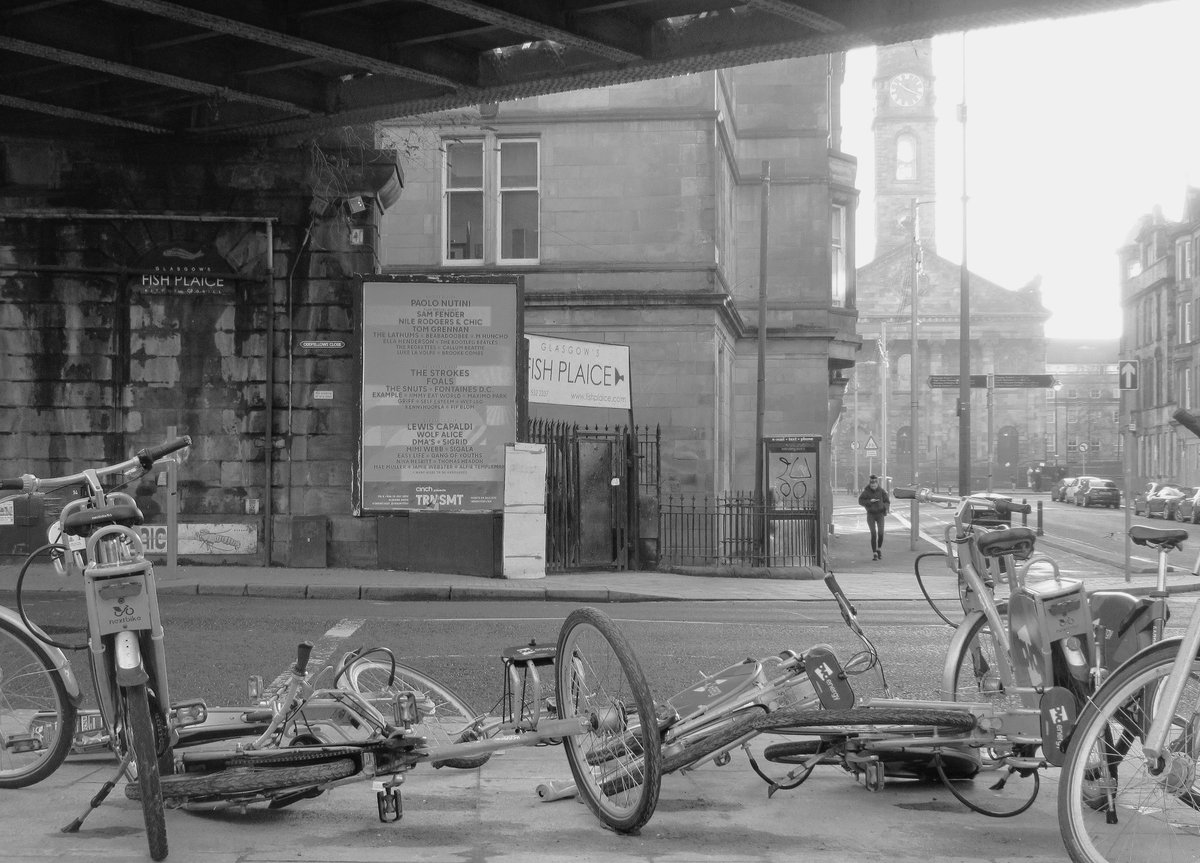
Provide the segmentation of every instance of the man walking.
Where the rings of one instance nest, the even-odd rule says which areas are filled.
[[[890,498],[886,490],[882,488],[878,476],[873,474],[869,478],[868,484],[859,495],[858,502],[866,509],[867,521],[870,533],[873,560],[881,560],[885,518],[888,514],[890,506]]]

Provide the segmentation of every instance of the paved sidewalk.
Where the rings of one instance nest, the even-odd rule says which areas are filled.
[[[826,600],[830,596],[818,573],[790,570],[734,572],[729,568],[681,573],[658,571],[618,572],[603,570],[513,580],[443,573],[356,569],[185,565],[172,572],[162,563],[155,566],[161,593],[179,594],[271,596],[320,599],[353,598],[372,600],[517,600],[582,602],[591,603],[678,600],[709,601],[779,600]],[[939,550],[932,538],[923,535],[913,550],[906,504],[895,505],[888,521],[883,561],[873,561],[863,512],[851,496],[839,493],[835,498],[834,531],[828,542],[830,568],[852,599],[922,600],[913,572],[916,557]],[[1083,578],[1089,590],[1116,589],[1142,595],[1153,589],[1156,574],[1150,559],[1138,559],[1127,582],[1119,558],[1060,543],[1050,536],[1039,539],[1039,550],[1056,560],[1064,577]],[[80,587],[55,576],[48,564],[32,568],[23,588],[36,591],[75,590]],[[1200,591],[1200,580],[1187,571],[1172,570],[1167,577],[1170,592]],[[941,595],[953,594],[954,584],[945,568],[932,562],[921,570],[936,574],[927,583]],[[0,567],[0,590],[13,590],[20,567],[5,564]]]

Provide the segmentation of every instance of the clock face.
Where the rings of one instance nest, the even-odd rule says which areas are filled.
[[[906,72],[894,76],[889,83],[888,90],[889,96],[896,105],[903,107],[911,107],[921,102],[924,97],[925,88],[923,80],[917,74]]]

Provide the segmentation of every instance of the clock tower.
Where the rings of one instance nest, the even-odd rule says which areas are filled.
[[[909,216],[913,199],[932,202],[935,191],[935,95],[932,62],[932,40],[925,40],[878,47],[875,80],[875,114],[873,124],[875,156],[875,210],[876,256],[911,241],[911,230],[904,221]],[[918,209],[919,232],[924,250],[935,252],[935,206],[923,206]]]

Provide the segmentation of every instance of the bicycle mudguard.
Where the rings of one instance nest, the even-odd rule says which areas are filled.
[[[805,671],[819,698],[822,708],[827,710],[852,708],[855,700],[855,696],[845,673],[832,649],[822,646],[815,646],[805,653]]]
[[[44,642],[37,634],[42,631],[35,626],[31,628],[25,624],[18,613],[0,605],[0,617],[16,629],[31,634],[30,642],[33,649],[41,654],[57,672],[64,686],[68,698],[76,707],[81,703],[82,693],[77,680],[74,675],[69,661],[60,649]]]
[[[1067,745],[1078,718],[1078,705],[1072,692],[1064,687],[1054,686],[1046,689],[1040,700],[1041,726],[1043,755],[1050,764],[1060,768],[1065,761]]]
[[[136,633],[127,631],[116,633],[113,643],[114,648],[113,659],[115,675],[117,683],[122,686],[138,686],[147,682],[149,677],[142,663],[140,647]]]

